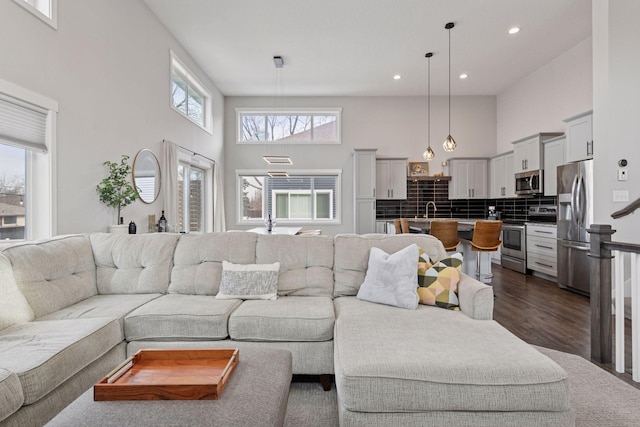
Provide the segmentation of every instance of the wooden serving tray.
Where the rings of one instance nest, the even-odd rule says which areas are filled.
[[[239,361],[239,349],[207,349],[153,350],[139,350],[139,351],[116,368],[94,386],[94,401],[129,400],[213,400],[218,399]]]

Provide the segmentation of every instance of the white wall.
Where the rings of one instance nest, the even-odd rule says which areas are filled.
[[[497,153],[513,150],[511,142],[539,132],[565,132],[564,124],[562,120],[591,109],[593,105],[592,98],[592,39],[588,38],[497,95]]]
[[[629,203],[613,203],[611,193],[615,190],[629,190],[630,202],[640,198],[640,57],[636,53],[640,44],[640,27],[637,23],[637,19],[640,14],[640,3],[636,0],[593,0],[594,73],[594,110],[593,129],[594,133],[595,213],[595,223],[610,224],[617,231],[613,236],[613,240],[640,244],[640,212],[615,220],[609,215],[623,207]],[[617,181],[617,161],[623,158],[628,160],[628,181],[622,182]]]
[[[342,225],[323,227],[324,234],[353,232],[353,214],[352,149],[357,148],[378,148],[378,156],[408,157],[409,161],[423,161],[422,154],[427,146],[427,99],[423,96],[411,97],[292,97],[277,101],[279,106],[316,108],[327,107],[342,107],[342,145],[302,145],[278,146],[278,151],[271,149],[270,154],[288,153],[293,159],[295,168],[306,169],[342,169]],[[488,157],[495,154],[496,128],[496,100],[494,96],[452,97],[452,110],[451,131],[458,144],[456,152],[445,154],[441,145],[448,133],[447,97],[431,97],[431,145],[437,155],[432,164],[432,172],[441,172],[440,163],[448,157]],[[227,229],[246,228],[237,226],[235,169],[265,169],[267,165],[261,158],[265,151],[264,146],[249,146],[236,144],[236,107],[274,107],[273,97],[226,97],[225,102],[225,189]]]
[[[129,155],[132,162],[137,150],[150,148],[161,161],[161,140],[167,139],[215,159],[222,159],[223,97],[192,60],[141,0],[84,0],[80,1],[59,1],[58,30],[54,30],[12,1],[0,1],[0,27],[3,35],[0,39],[0,78],[24,87],[58,101],[59,105],[57,141],[57,234],[107,230],[108,225],[115,223],[116,213],[100,203],[95,188],[107,172],[102,165],[105,160],[119,161],[121,154]],[[209,134],[172,110],[169,105],[169,49],[173,50],[213,93],[214,135]],[[139,201],[123,210],[124,221],[135,220],[139,231],[146,230],[147,215],[152,213],[159,217],[162,204],[162,197],[153,204],[146,205]]]

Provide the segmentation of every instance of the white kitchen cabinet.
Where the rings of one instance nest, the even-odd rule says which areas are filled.
[[[514,152],[508,152],[496,157],[492,158],[489,165],[490,175],[490,193],[489,197],[495,199],[515,197],[515,181],[513,168],[514,158]]]
[[[387,221],[383,220],[376,220],[376,233],[381,234],[386,234],[387,232]]]
[[[488,198],[487,171],[488,160],[484,158],[479,159],[475,158],[448,159],[451,178],[449,185],[449,199],[483,199]]]
[[[354,176],[353,180],[354,186],[354,232],[358,234],[375,233],[376,229],[376,157],[376,149],[355,149],[353,153],[354,161]]]
[[[543,168],[543,148],[542,144],[545,140],[557,137],[562,135],[562,133],[552,132],[554,133],[541,133],[530,136],[513,142],[514,146],[514,173],[539,170]]]
[[[406,200],[407,196],[407,158],[399,159],[376,159],[376,199],[381,200]]]
[[[537,225],[527,224],[526,228],[527,268],[550,276],[557,277],[557,227],[554,225]]]
[[[544,193],[545,196],[557,196],[557,167],[565,163],[565,136],[555,137],[544,142],[544,177],[543,175]]]
[[[564,120],[566,128],[566,139],[565,156],[566,162],[574,162],[593,158],[593,146],[592,123],[592,110]]]

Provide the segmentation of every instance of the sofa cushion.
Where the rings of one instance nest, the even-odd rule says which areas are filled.
[[[25,244],[7,248],[3,252],[11,261],[16,282],[32,309],[36,318],[43,316],[87,298],[96,294],[96,276],[94,260],[90,245],[86,236],[65,236],[45,241]]]
[[[154,300],[138,308],[125,317],[125,336],[128,341],[143,340],[202,340],[223,339],[228,336],[228,320],[231,313],[241,302],[240,300],[216,300],[214,296],[168,294]]]
[[[256,252],[256,259],[255,263],[264,264],[280,262],[280,270],[278,280],[278,295],[305,296],[331,296],[333,291],[333,238],[328,236],[257,235]]]
[[[20,381],[24,395],[24,404],[28,405],[37,401],[88,365],[99,358],[124,339],[117,320],[112,318],[94,318],[96,319],[39,321],[15,325],[0,332],[0,366],[16,374]]]
[[[307,297],[289,296],[270,301],[244,301],[231,315],[229,321],[229,335],[234,340],[257,341],[325,341],[333,339],[334,311],[331,297]]]
[[[33,320],[34,314],[26,299],[18,287],[15,281],[10,261],[5,256],[0,253],[0,330],[15,324]]]
[[[245,300],[249,299],[272,300],[277,299],[278,274],[280,266],[278,262],[271,264],[234,264],[223,260],[223,269],[220,287],[215,299],[241,299]]]
[[[130,235],[99,233],[92,233],[90,239],[97,269],[97,286],[99,294],[129,294],[152,293],[166,293],[169,284],[170,274],[173,263],[173,255],[179,235],[166,233],[153,233],[137,235]]]
[[[334,296],[355,296],[364,280],[368,265],[369,255],[371,247],[377,247],[388,253],[394,253],[414,243],[426,252],[431,260],[437,261],[447,256],[442,244],[438,239],[430,235],[414,234],[387,235],[379,234],[358,235],[352,234],[343,234],[335,236],[335,260],[334,273],[335,281]]]
[[[174,264],[171,274],[171,282],[168,289],[168,293],[174,293],[194,295],[215,295],[219,292],[222,270],[222,261],[227,261],[239,264],[252,264],[256,262],[255,250],[257,235],[253,233],[230,232],[226,233],[211,233],[203,235],[185,235],[180,238],[175,249]]]
[[[0,422],[18,410],[24,404],[24,397],[20,383],[20,382],[16,374],[0,368]]]
[[[460,279],[460,273],[458,269],[439,264],[428,269],[425,273],[423,284],[417,290],[421,304],[436,306],[448,309],[459,311],[459,302],[457,292],[457,286]]]
[[[367,272],[364,281],[358,291],[357,298],[363,300],[412,310],[417,308],[419,300],[416,290],[417,286],[417,269],[418,249],[417,245],[413,244],[391,255],[378,248],[371,248]]]
[[[122,329],[124,332],[124,317],[135,309],[152,300],[161,296],[163,294],[131,294],[115,295],[96,295],[73,305],[49,314],[38,319],[38,321],[47,320],[80,319],[84,318],[111,317],[118,319]]]
[[[365,412],[450,411],[564,411],[570,410],[568,376],[561,367],[495,322],[473,320],[459,312],[421,305],[415,311],[397,310],[392,307],[360,301],[352,297],[341,297],[334,300],[336,310],[335,363],[337,391],[346,410]]]

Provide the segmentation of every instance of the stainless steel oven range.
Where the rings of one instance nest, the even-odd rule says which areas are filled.
[[[505,220],[502,227],[502,239],[501,264],[503,267],[511,269],[526,275],[527,270],[526,265],[526,235],[524,223],[511,223]]]

